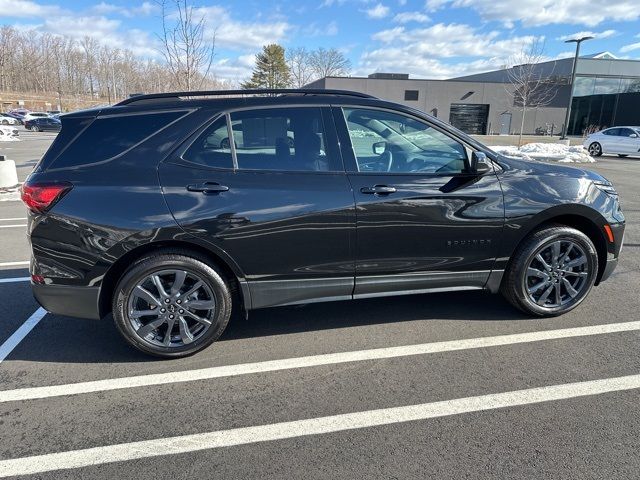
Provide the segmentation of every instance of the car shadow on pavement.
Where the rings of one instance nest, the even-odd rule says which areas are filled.
[[[363,300],[334,302],[272,308],[252,311],[246,321],[242,315],[235,315],[219,342],[268,336],[345,328],[379,324],[419,321],[515,321],[531,319],[513,308],[499,296],[481,292],[463,292],[438,294],[402,296]],[[51,315],[47,315],[38,326],[11,355],[10,359],[39,362],[74,363],[105,363],[152,362],[157,360],[128,346],[118,333],[110,315],[102,320],[89,320]],[[425,322],[425,328],[429,328],[429,324]]]

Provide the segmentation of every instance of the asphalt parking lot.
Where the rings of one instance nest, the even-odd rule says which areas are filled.
[[[532,319],[519,314],[500,297],[482,293],[448,293],[276,308],[252,312],[247,321],[234,321],[217,344],[189,358],[172,361],[153,360],[124,345],[110,319],[92,321],[43,314],[31,295],[27,279],[29,254],[24,232],[26,212],[20,201],[0,201],[0,477],[33,478],[307,478],[539,478],[620,479],[637,478],[640,471],[640,354],[640,158],[603,157],[590,167],[612,180],[621,195],[627,226],[620,264],[611,279],[595,289],[581,307],[557,319]],[[22,181],[52,140],[54,134],[21,132],[22,141],[0,144],[0,153],[16,161]]]

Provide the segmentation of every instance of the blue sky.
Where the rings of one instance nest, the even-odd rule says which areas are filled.
[[[546,57],[559,58],[572,55],[572,46],[563,42],[565,36],[588,33],[597,38],[584,44],[583,53],[608,51],[621,58],[640,58],[640,5],[637,0],[278,0],[209,1],[191,2],[205,18],[209,28],[217,32],[217,50],[214,73],[219,77],[237,82],[246,78],[250,73],[255,53],[265,44],[275,42],[287,47],[337,47],[352,61],[352,75],[366,75],[375,71],[407,72],[414,78],[445,78],[490,70],[509,63],[513,56],[536,40],[544,40]],[[155,35],[161,29],[159,8],[155,0],[39,0],[0,0],[0,22],[21,28],[69,35],[79,38],[89,35],[109,46],[131,49],[136,55],[160,59]]]

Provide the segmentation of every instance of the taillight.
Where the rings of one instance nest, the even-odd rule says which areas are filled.
[[[69,182],[59,182],[35,183],[25,182],[21,188],[21,196],[22,200],[30,210],[39,213],[45,212],[49,209],[73,187]]]

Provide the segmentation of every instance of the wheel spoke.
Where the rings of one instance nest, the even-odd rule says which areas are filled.
[[[202,281],[198,281],[185,293],[180,295],[180,297],[188,298],[191,295],[204,285]]]
[[[578,291],[574,289],[574,288],[569,281],[565,278],[563,278],[562,281],[567,291],[572,298],[574,298],[578,295]]]
[[[171,319],[167,320],[167,330],[164,337],[163,342],[164,345],[167,346],[170,344],[171,340],[171,334],[175,323],[175,319]]]
[[[542,254],[538,253],[535,258],[542,264],[545,269],[550,270],[551,268],[551,267],[544,259],[541,255]]]
[[[160,314],[158,309],[154,309],[156,310],[134,310],[129,313],[129,317],[131,318],[138,319],[141,317],[146,316],[153,316],[157,317]]]
[[[171,295],[174,296],[179,293],[183,286],[187,275],[188,274],[184,271],[177,271],[175,275],[175,279],[171,288]]]
[[[138,329],[137,332],[138,335],[143,338],[147,336],[150,333],[154,331],[165,322],[165,318],[159,318],[159,319],[152,321]]]
[[[527,275],[530,276],[546,279],[549,276],[544,272],[538,269],[531,267],[530,266],[527,270]]]
[[[215,302],[212,298],[212,300],[194,300],[183,303],[186,308],[197,310],[209,310],[215,308]]]
[[[565,262],[567,258],[568,258],[570,253],[573,249],[574,247],[573,243],[570,243],[569,246],[560,259],[558,263],[561,264],[559,263]]]
[[[152,275],[152,280],[158,291],[158,292],[162,298],[165,298],[169,296],[165,290],[163,285],[162,285],[160,277],[157,275]]]
[[[580,271],[579,272],[568,270],[560,270],[560,272],[564,273],[565,276],[570,275],[572,276],[585,277],[588,275],[588,272]]]
[[[546,289],[537,301],[536,303],[540,305],[544,305],[549,296],[553,290],[554,289],[554,285],[552,284]]]
[[[561,285],[560,283],[556,283],[555,286],[555,304],[557,305],[561,305]]]
[[[187,310],[184,310],[184,314],[182,315],[185,315],[189,317],[206,326],[212,325],[210,320],[206,319],[198,316]]]
[[[183,343],[186,344],[193,342],[194,338],[190,331],[189,330],[188,325],[186,321],[184,318],[180,318],[178,322],[179,324],[180,337],[181,337]]]
[[[585,256],[582,255],[572,260],[564,265],[563,268],[572,268],[580,266],[586,263],[587,261]]]
[[[161,301],[152,294],[150,292],[140,285],[137,285],[134,291],[135,295],[147,301],[151,305],[161,306]]]
[[[554,242],[551,246],[552,252],[552,260],[554,265],[557,265],[559,261],[561,250],[561,241],[556,241],[558,242]]]
[[[546,283],[548,282],[542,281],[529,288],[528,289],[529,294],[532,294],[536,292],[545,286],[549,284]]]

